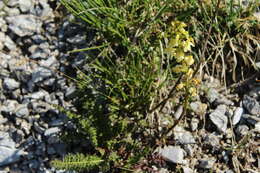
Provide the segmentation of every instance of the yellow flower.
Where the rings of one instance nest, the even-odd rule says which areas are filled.
[[[187,40],[183,42],[183,46],[184,52],[192,51],[191,50],[191,46],[194,46],[193,39],[188,38]]]
[[[183,28],[187,26],[185,23],[179,21],[175,21],[171,23],[171,24],[173,28]]]
[[[178,33],[175,38],[171,39],[169,45],[171,47],[175,47],[179,45],[179,42],[180,36]]]
[[[194,60],[192,56],[191,55],[189,56],[184,57],[184,61],[186,65],[187,64],[189,66],[191,66],[194,62]]]
[[[202,82],[198,79],[196,78],[193,78],[192,81],[194,84],[194,85],[198,85]]]
[[[181,90],[184,86],[184,84],[182,82],[176,86],[177,91],[178,90]]]
[[[193,72],[193,69],[189,68],[186,74],[187,78],[191,78],[193,74],[194,70]]]
[[[193,98],[195,95],[196,97],[197,93],[196,88],[192,87],[190,89],[189,87],[189,92]]]
[[[185,56],[184,53],[180,48],[179,51],[178,49],[175,55],[176,61],[178,62],[182,62],[183,61],[185,57],[183,56]]]
[[[175,65],[177,66],[173,67],[172,71],[173,69],[173,72],[178,73],[183,72],[187,72],[188,71],[188,67],[185,65]]]

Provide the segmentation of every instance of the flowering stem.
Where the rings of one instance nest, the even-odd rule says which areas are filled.
[[[186,89],[185,99],[184,106],[184,110],[181,115],[179,119],[165,132],[167,133],[162,134],[161,139],[163,139],[177,126],[182,119],[186,113],[187,112],[188,104],[189,93]]]
[[[173,95],[172,95],[174,91],[175,91],[177,86],[180,82],[183,76],[183,74],[181,74],[177,81],[169,93],[168,97],[166,98],[158,104],[152,109],[147,112],[151,113],[154,112],[157,108],[161,107],[160,112],[162,110],[167,102]]]

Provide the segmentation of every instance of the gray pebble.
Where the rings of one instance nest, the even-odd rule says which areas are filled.
[[[256,115],[260,114],[260,106],[257,100],[246,95],[243,97],[243,105],[247,110],[250,114],[255,115]]]
[[[158,151],[158,152],[162,157],[168,161],[172,162],[173,163],[184,164],[185,162],[184,158],[185,152],[183,149],[178,146],[167,146],[163,148],[159,148]]]
[[[36,16],[32,15],[17,15],[19,16],[6,17],[6,19],[9,24],[9,28],[16,34],[21,37],[28,36],[30,36],[34,34],[35,32],[40,31],[40,26],[41,28],[42,23]]]
[[[173,115],[177,121],[181,116],[183,112],[183,107],[181,104],[180,107],[179,105],[176,111],[176,113],[175,111]]]
[[[47,97],[45,96],[49,93],[44,90],[40,90],[40,91],[32,93],[30,97],[32,99],[37,99],[35,100],[43,99],[45,97]]]
[[[3,85],[4,89],[11,90],[11,91],[16,89],[20,87],[20,83],[13,79],[9,78],[5,78],[3,82]]]
[[[245,125],[240,125],[235,129],[237,130],[235,130],[238,135],[241,136],[247,135],[249,130],[249,127]]]
[[[239,107],[235,109],[232,119],[232,124],[235,125],[239,122],[244,112],[244,109],[240,107]]]
[[[19,117],[24,117],[29,115],[29,111],[27,105],[22,105],[24,104],[17,106],[15,113],[16,116]]]
[[[216,160],[212,158],[206,158],[208,159],[203,159],[199,160],[200,164],[199,162],[199,167],[205,169],[209,169],[213,168],[214,165]]]
[[[60,132],[60,128],[58,127],[51,127],[53,128],[50,128],[46,130],[45,129],[44,136],[50,136],[56,134]]]
[[[195,140],[193,136],[190,132],[185,130],[181,127],[178,126],[174,128],[174,139],[182,144],[194,144],[195,142]]]
[[[217,107],[217,109],[212,112],[209,116],[211,121],[215,124],[219,131],[223,132],[224,133],[225,133],[227,129],[228,119],[226,115],[225,116],[226,109],[225,105],[221,105]]]
[[[19,6],[22,12],[27,12],[31,9],[33,5],[33,1],[31,0],[19,0]]]
[[[6,118],[5,118],[0,114],[0,125],[5,123],[9,120]]]
[[[255,115],[243,114],[242,116],[245,121],[246,119],[246,122],[250,123],[248,124],[254,125],[258,122],[260,121],[260,117],[258,117]]]
[[[29,82],[36,83],[42,81],[47,78],[52,77],[52,73],[53,74],[51,70],[47,68],[41,67],[38,68],[33,72],[31,81]]]
[[[213,103],[218,97],[219,99],[219,94],[216,89],[212,88],[211,88],[207,91],[206,96],[207,98],[210,103]]]
[[[19,0],[9,0],[7,1],[6,1],[8,6],[13,7],[17,6],[19,2]]]
[[[194,173],[194,172],[191,168],[187,167],[183,167],[182,170],[183,168],[183,173]]]
[[[65,98],[67,99],[71,99],[75,97],[76,95],[76,87],[74,86],[70,86],[72,87],[67,88],[65,92]]]
[[[4,132],[0,132],[0,166],[11,164],[20,160],[22,155],[26,154],[25,153],[22,149],[17,149],[15,148],[15,144],[13,140],[11,138],[8,133]]]
[[[215,106],[216,105],[222,105],[220,104],[229,105],[234,105],[234,103],[230,100],[223,96],[222,96],[218,98],[214,101]]]
[[[198,101],[194,102],[191,102],[190,105],[191,110],[197,114],[197,115],[204,116],[206,112],[207,108],[207,105]]]

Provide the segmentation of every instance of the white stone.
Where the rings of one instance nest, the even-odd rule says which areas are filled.
[[[240,107],[236,108],[236,110],[234,112],[232,119],[232,124],[235,125],[239,122],[244,112],[244,109]]]
[[[165,159],[168,161],[175,163],[181,164],[185,164],[186,163],[184,159],[185,151],[181,148],[178,146],[167,146],[163,148],[159,148],[158,151],[158,153]]]

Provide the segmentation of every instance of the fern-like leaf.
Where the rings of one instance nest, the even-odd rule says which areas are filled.
[[[58,169],[71,170],[77,171],[90,170],[96,168],[99,164],[103,162],[103,160],[97,156],[92,155],[88,155],[86,156],[83,154],[69,154],[65,156],[63,160],[53,160],[51,163],[54,167]]]

